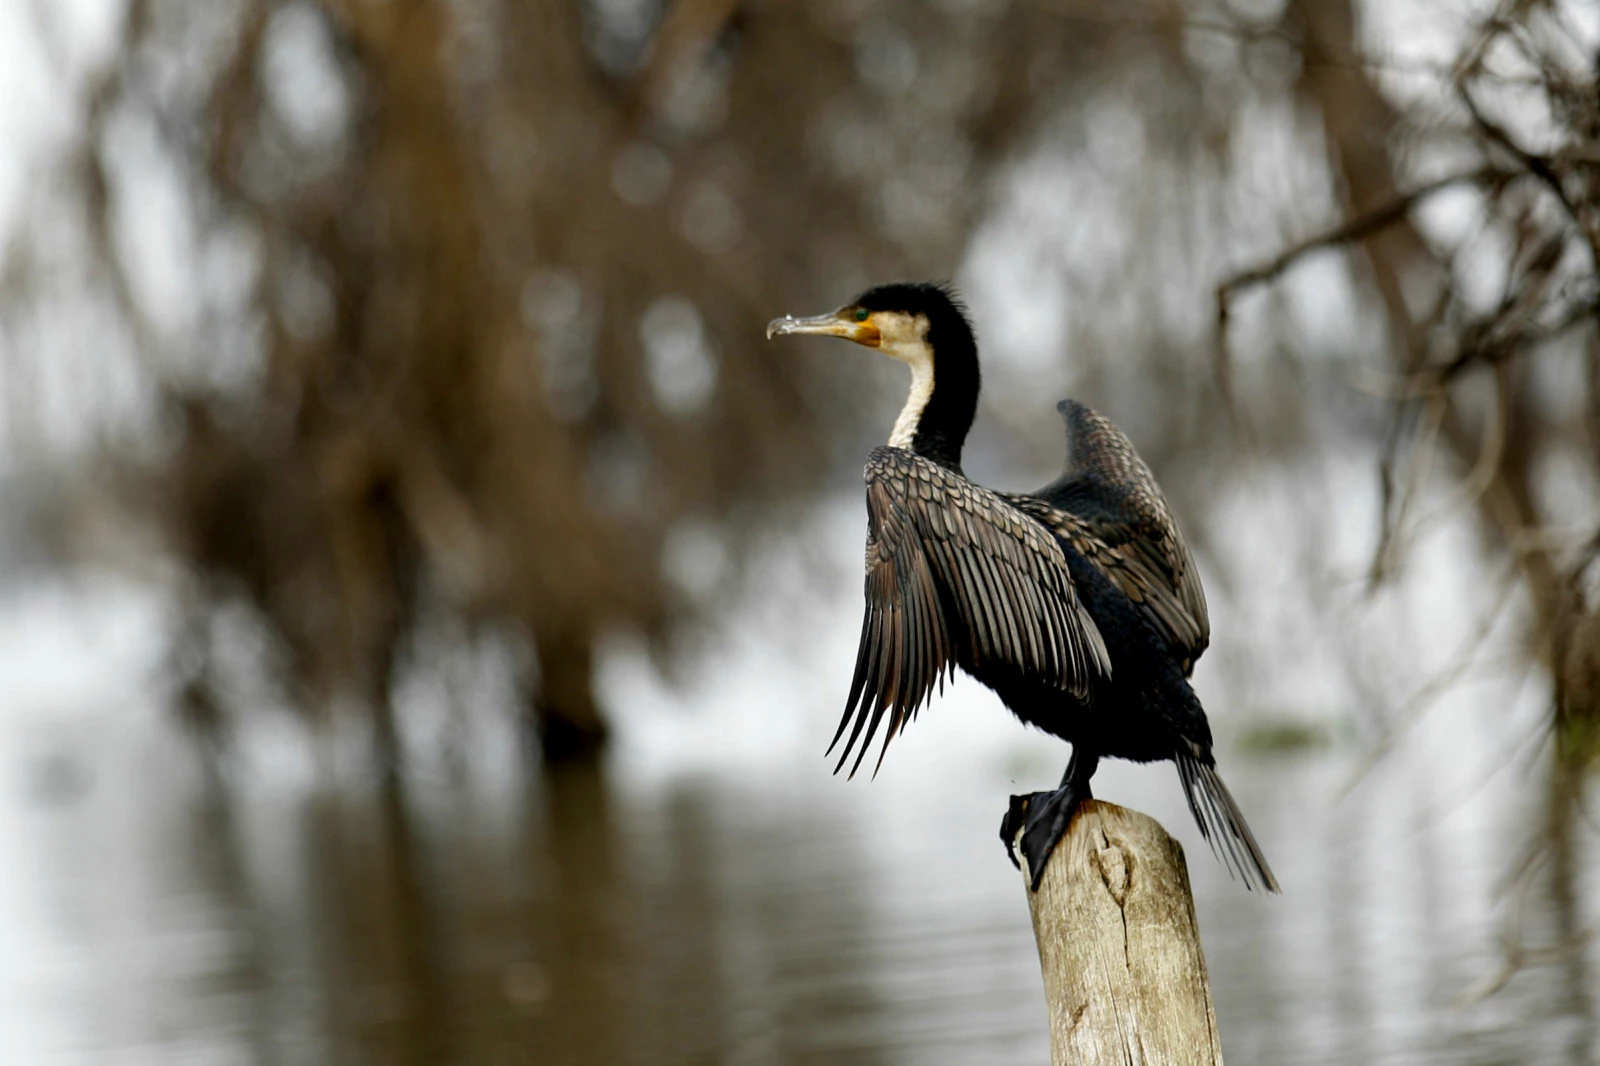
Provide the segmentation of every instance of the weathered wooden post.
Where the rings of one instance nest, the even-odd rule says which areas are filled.
[[[1028,894],[1050,1015],[1053,1066],[1222,1066],[1220,1043],[1182,848],[1153,818],[1115,805],[1088,799],[1082,804],[1048,865],[1038,892]]]

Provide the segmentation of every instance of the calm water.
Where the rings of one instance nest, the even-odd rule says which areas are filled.
[[[442,693],[471,691],[483,657],[407,689],[409,773],[392,789],[362,769],[359,738],[345,737],[325,765],[283,713],[254,716],[224,777],[209,780],[164,717],[152,672],[162,607],[138,592],[47,588],[0,611],[6,714],[0,718],[0,1063],[127,1065],[151,1063],[554,1064],[1045,1063],[1045,1013],[1022,887],[994,836],[1008,793],[1046,786],[1060,774],[1065,748],[1019,728],[975,686],[960,685],[902,737],[876,781],[833,779],[821,757],[855,638],[854,579],[823,585],[815,606],[777,605],[710,641],[671,684],[625,643],[609,651],[604,694],[619,709],[620,740],[603,769],[545,774],[522,767],[505,715],[488,695],[451,705]],[[1495,698],[1455,699],[1433,712],[1347,796],[1362,746],[1346,739],[1291,753],[1253,754],[1236,737],[1221,675],[1199,677],[1223,739],[1223,769],[1284,883],[1282,898],[1260,898],[1231,883],[1193,830],[1171,767],[1105,766],[1095,782],[1099,795],[1154,814],[1186,844],[1227,1059],[1234,1064],[1594,1063],[1597,948],[1580,937],[1597,922],[1595,828],[1580,818],[1526,880],[1516,870],[1546,825],[1542,757],[1527,716]],[[1531,964],[1489,996],[1517,912]],[[774,640],[780,616],[805,640]]]

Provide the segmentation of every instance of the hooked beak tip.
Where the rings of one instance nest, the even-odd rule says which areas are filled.
[[[767,327],[767,339],[777,336],[800,334],[835,336],[848,336],[845,325],[841,322],[836,312],[802,318],[787,314],[770,322]]]
[[[766,334],[768,339],[778,336],[793,335],[813,335],[838,337],[875,347],[877,338],[876,330],[866,323],[845,321],[838,311],[806,318],[798,318],[790,314],[773,320],[767,326]]]

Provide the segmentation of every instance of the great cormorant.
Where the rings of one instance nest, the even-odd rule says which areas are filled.
[[[1069,398],[1058,405],[1067,429],[1067,468],[1059,479],[1034,493],[998,493],[968,481],[960,466],[962,448],[975,414],[981,380],[975,335],[952,290],[924,282],[873,287],[831,314],[773,320],[766,335],[815,334],[842,337],[876,349],[911,367],[911,391],[886,445],[872,450],[865,467],[868,519],[864,620],[850,697],[829,753],[850,728],[836,772],[856,750],[853,774],[886,719],[883,749],[957,666],[993,690],[1019,719],[1073,744],[1072,756],[1058,791],[1014,796],[1000,831],[1010,856],[1019,842],[1035,890],[1102,757],[1175,761],[1190,808],[1205,839],[1246,884],[1277,892],[1277,883],[1244,818],[1216,771],[1206,716],[1187,679],[1210,637],[1205,599],[1189,552],[1156,482],[1126,436],[1106,418]]]

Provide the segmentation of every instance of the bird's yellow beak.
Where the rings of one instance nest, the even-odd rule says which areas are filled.
[[[806,318],[787,316],[772,320],[767,327],[766,334],[768,339],[778,336],[797,334],[809,334],[841,337],[869,347],[877,347],[881,339],[879,330],[873,323],[870,314],[863,320],[856,317],[857,311],[853,308],[842,308],[833,312]]]

